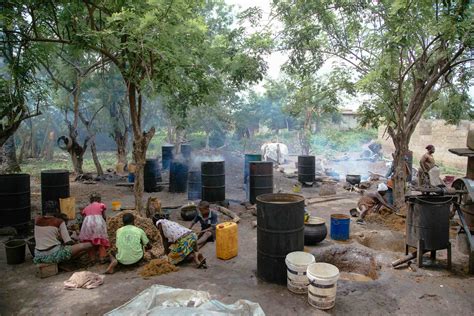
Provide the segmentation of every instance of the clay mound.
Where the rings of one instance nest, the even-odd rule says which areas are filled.
[[[354,273],[366,276],[372,280],[376,280],[378,277],[378,272],[381,268],[381,266],[376,260],[372,252],[362,249],[352,247],[335,245],[337,246],[332,246],[323,250],[319,249],[311,253],[315,256],[316,262],[323,262],[335,265],[341,272]],[[346,275],[346,277],[350,277],[350,275]]]
[[[154,225],[151,219],[140,216],[136,211],[123,211],[112,217],[107,218],[107,228],[110,242],[111,246],[110,250],[114,252],[116,251],[116,232],[119,228],[123,226],[122,218],[124,214],[129,213],[135,216],[135,220],[134,225],[144,230],[151,244],[152,248],[146,252],[144,256],[145,260],[150,260],[153,258],[158,258],[164,254],[164,249],[162,240],[160,234],[158,230]]]

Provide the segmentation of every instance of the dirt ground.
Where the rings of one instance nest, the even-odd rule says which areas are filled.
[[[242,218],[239,224],[239,256],[226,261],[216,259],[214,242],[207,244],[202,250],[207,259],[209,269],[200,271],[191,264],[180,265],[177,272],[143,279],[136,269],[121,270],[112,275],[107,275],[103,285],[93,290],[65,290],[62,283],[71,276],[72,272],[62,272],[55,276],[44,279],[36,278],[31,256],[27,254],[26,262],[19,265],[7,265],[4,251],[0,250],[0,315],[100,315],[123,304],[153,284],[207,291],[215,298],[225,303],[232,303],[239,299],[246,299],[259,303],[267,315],[317,315],[322,314],[349,315],[468,315],[473,313],[474,307],[474,278],[466,273],[468,257],[457,251],[455,237],[450,241],[453,245],[453,270],[446,271],[446,251],[438,251],[438,261],[432,263],[428,257],[424,260],[430,267],[410,270],[406,266],[394,270],[389,263],[404,256],[404,230],[391,230],[381,223],[376,222],[361,226],[351,221],[351,239],[345,242],[335,242],[328,237],[316,247],[305,247],[305,251],[312,252],[317,258],[338,264],[335,256],[344,255],[339,260],[340,267],[346,267],[338,283],[336,304],[334,308],[325,312],[314,309],[307,302],[307,296],[291,294],[285,287],[260,281],[256,277],[256,251],[257,233],[251,222],[257,218],[236,202],[245,200],[243,185],[243,158],[226,157],[226,197],[231,200],[230,208]],[[114,200],[120,200],[124,206],[133,205],[132,189],[102,183],[94,185],[71,182],[71,194],[76,197],[78,206],[86,205],[88,194],[96,190],[103,195],[103,200],[108,206]],[[342,190],[342,184],[338,184],[337,195],[345,195],[343,199],[308,206],[310,214],[326,219],[329,232],[330,213],[346,213],[355,206],[359,194]],[[188,202],[186,194],[171,194],[166,191],[150,194],[162,200],[162,206],[182,205]],[[290,192],[297,178],[288,178],[275,170],[274,179],[276,191]],[[33,203],[38,211],[40,201],[39,184],[37,179],[32,182]],[[318,187],[302,188],[302,194],[307,198],[318,197]],[[87,269],[99,273],[104,271],[106,265],[96,265]],[[383,163],[369,165],[369,170],[383,171]],[[352,272],[366,271],[370,277],[353,277]],[[178,211],[171,213],[171,219],[181,222]],[[219,220],[224,222],[227,218],[221,214]],[[2,236],[0,241],[5,241],[8,237]]]

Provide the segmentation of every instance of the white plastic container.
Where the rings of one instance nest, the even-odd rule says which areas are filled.
[[[307,276],[309,280],[308,293],[308,300],[309,304],[319,309],[324,310],[331,309],[335,304],[337,288],[337,281],[339,277],[339,270],[336,266],[326,263],[313,263],[307,267]]]
[[[307,266],[315,262],[315,258],[312,254],[300,251],[290,253],[286,256],[285,261],[287,268],[287,286],[290,291],[297,294],[303,294],[307,293],[309,281],[307,277]]]

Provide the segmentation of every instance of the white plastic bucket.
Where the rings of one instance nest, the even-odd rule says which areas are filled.
[[[337,288],[337,281],[339,277],[339,270],[336,266],[326,263],[313,263],[307,267],[307,276],[309,280],[308,293],[308,300],[309,304],[319,309],[325,310],[334,307],[335,303]]]
[[[300,251],[295,251],[297,252],[292,252],[287,255],[285,261],[287,268],[287,286],[290,291],[297,294],[303,294],[307,293],[309,281],[306,274],[308,265],[309,265],[315,262],[315,258],[312,254]]]

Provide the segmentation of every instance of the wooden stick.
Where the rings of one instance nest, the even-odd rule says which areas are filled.
[[[417,256],[417,251],[414,251],[405,257],[397,260],[393,262],[392,261],[392,266],[395,267],[407,262],[411,260],[416,258]]]
[[[337,200],[346,199],[350,199],[350,197],[346,196],[332,196],[334,197],[324,198],[316,198],[308,199],[306,203],[306,205],[308,205],[320,203]]]
[[[220,206],[218,206],[218,211],[231,218],[233,222],[238,223],[240,221],[240,217],[235,214],[235,213],[224,207]]]

